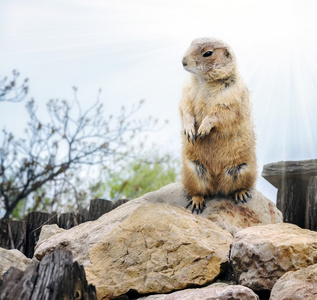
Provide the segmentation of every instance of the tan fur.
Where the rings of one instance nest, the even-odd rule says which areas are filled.
[[[183,127],[183,145],[182,149],[183,163],[182,178],[185,190],[192,198],[192,209],[198,212],[203,210],[204,204],[204,197],[219,194],[228,196],[232,194],[236,201],[246,202],[247,191],[254,186],[257,172],[255,150],[255,139],[250,112],[249,93],[237,69],[235,56],[230,47],[221,41],[214,39],[205,38],[194,40],[184,56],[183,61],[184,68],[192,73],[183,90],[183,94],[180,104],[180,111]],[[202,56],[208,51],[213,51],[209,57]]]

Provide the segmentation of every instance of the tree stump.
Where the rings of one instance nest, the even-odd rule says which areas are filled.
[[[57,215],[56,213],[52,214],[39,212],[30,212],[27,217],[26,238],[26,242],[25,253],[24,253],[28,258],[32,258],[34,253],[34,248],[36,244],[38,241],[41,229],[43,225],[53,224],[57,224]]]
[[[24,272],[14,268],[10,268],[4,275],[2,284],[0,287],[0,300],[14,300],[18,299],[23,300],[54,300],[67,299],[72,300],[74,299],[93,300],[97,299],[95,287],[87,284],[84,268],[73,261],[71,252],[63,250],[58,250],[44,257],[40,263],[35,262],[27,268]]]
[[[284,222],[292,223],[304,228],[317,231],[317,173],[317,159],[313,160],[280,162],[265,165],[263,169],[262,176],[274,186],[278,189],[276,206],[283,212]]]

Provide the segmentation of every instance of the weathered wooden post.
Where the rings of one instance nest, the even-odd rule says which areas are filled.
[[[284,222],[292,223],[304,228],[306,228],[317,231],[317,159],[312,160],[296,161],[291,161],[272,163],[265,165],[263,169],[262,176],[274,186],[278,189],[277,200],[276,204],[283,214]]]
[[[91,221],[98,219],[99,217],[108,212],[129,201],[128,199],[120,199],[113,202],[113,201],[102,199],[94,199],[90,201],[89,215],[88,220]]]
[[[56,224],[57,222],[57,214],[55,213],[52,214],[39,212],[30,212],[27,217],[26,238],[25,254],[28,258],[32,258],[34,253],[34,248],[35,246],[38,241],[42,226],[45,225],[52,224]]]
[[[104,214],[112,210],[113,206],[113,205],[112,201],[103,199],[94,199],[90,201],[89,216],[89,221],[92,221],[97,219]]]
[[[308,212],[307,212],[309,227],[312,231],[313,230],[317,231],[317,176],[312,176],[309,181],[307,192]]]
[[[64,213],[59,216],[57,225],[61,228],[65,229],[69,229],[78,225],[85,222],[85,219],[83,215],[70,212],[72,213]]]
[[[0,219],[0,247],[7,249],[17,249],[23,253],[24,253],[25,247],[26,222],[24,221],[16,221],[8,219]]]
[[[24,272],[12,267],[4,275],[2,285],[0,282],[0,299],[13,300],[19,299],[24,300],[57,300],[66,299],[73,300],[77,299],[88,300],[97,300],[95,286],[88,284],[83,266],[79,265],[77,262],[73,262],[73,257],[71,252],[63,250],[57,250],[52,253],[44,257],[41,262],[33,262]]]

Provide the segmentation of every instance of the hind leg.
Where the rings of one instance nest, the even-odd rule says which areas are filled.
[[[191,207],[192,213],[197,212],[197,214],[200,213],[202,213],[205,207],[205,200],[203,196],[195,195],[197,196],[193,196],[186,207],[187,208]]]
[[[182,177],[184,188],[191,197],[188,204],[186,208],[190,207],[193,212],[201,213],[205,207],[205,201],[204,196],[213,194],[212,176],[209,173],[205,166],[201,163],[196,160],[192,161],[184,158],[183,163]]]
[[[242,163],[232,167],[225,169],[222,175],[222,178],[220,192],[226,196],[232,195],[235,202],[237,205],[240,201],[242,203],[246,203],[248,198],[251,198],[251,195],[249,191],[254,186],[256,178],[256,167],[246,163]]]
[[[247,203],[247,199],[250,198],[251,198],[251,194],[246,190],[241,190],[234,192],[233,195],[234,200],[237,205],[239,202],[243,203]]]

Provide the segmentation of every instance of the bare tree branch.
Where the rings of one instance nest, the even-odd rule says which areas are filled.
[[[12,75],[13,75],[11,79],[8,79],[8,77],[1,77],[0,75],[0,102],[18,102],[22,101],[28,92],[28,80],[26,77],[20,86],[19,84],[18,86],[17,82],[19,75],[20,75],[18,71],[14,70],[13,69]]]
[[[130,142],[136,135],[156,127],[152,119],[138,120],[132,120],[133,115],[143,106],[141,102],[129,111],[123,108],[116,119],[111,116],[105,117],[102,104],[98,100],[87,110],[83,111],[77,98],[77,89],[75,89],[75,101],[71,104],[65,100],[50,100],[47,105],[49,123],[38,116],[34,100],[29,101],[26,106],[30,118],[26,130],[26,137],[18,140],[10,133],[4,130],[2,144],[0,148],[0,200],[5,210],[4,218],[8,218],[20,201],[25,199],[50,183],[54,183],[55,189],[60,189],[59,195],[75,186],[68,177],[72,174],[76,174],[83,165],[90,165],[109,166],[114,161],[122,160],[126,157],[135,155]],[[38,199],[39,204],[45,192]],[[55,192],[55,197],[59,196]]]

